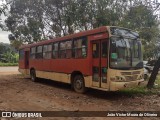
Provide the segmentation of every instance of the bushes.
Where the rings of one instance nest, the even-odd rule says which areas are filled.
[[[0,61],[4,63],[17,63],[18,61],[19,56],[18,53],[15,53],[11,51],[7,51],[1,55],[1,57]]]
[[[17,66],[18,65],[18,61],[19,55],[17,50],[13,48],[10,44],[0,43],[0,66]]]
[[[0,66],[18,66],[18,63],[1,63],[0,61]]]

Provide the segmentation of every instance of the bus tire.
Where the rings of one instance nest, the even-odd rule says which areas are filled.
[[[31,79],[34,83],[35,82],[37,81],[36,73],[35,70],[31,70],[31,75],[30,73]]]
[[[86,89],[84,82],[84,79],[82,75],[77,75],[74,77],[73,84],[73,89],[78,93],[83,93],[87,90]]]

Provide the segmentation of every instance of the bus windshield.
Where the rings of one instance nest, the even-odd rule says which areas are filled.
[[[141,49],[141,44],[140,40],[136,39],[127,38],[119,37],[111,37],[111,41],[110,44],[111,42],[110,57],[110,67],[116,69],[138,69],[143,68],[143,63]]]

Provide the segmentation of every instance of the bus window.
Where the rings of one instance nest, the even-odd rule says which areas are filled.
[[[99,43],[94,43],[93,45],[92,52],[93,50],[92,54],[93,52],[93,58],[98,58],[99,56]]]
[[[43,48],[43,58],[46,59],[51,59],[52,55],[52,45],[50,44],[48,45],[44,45]]]
[[[58,58],[58,43],[54,43],[53,46],[53,52],[52,55],[53,53],[53,58]]]
[[[19,53],[19,60],[25,59],[24,58],[24,50],[20,50]]]
[[[134,46],[133,50],[134,48],[134,56],[135,58],[139,58],[139,52],[140,46],[138,42],[133,42]]]
[[[108,49],[106,48],[108,48],[107,41],[103,41],[105,42],[102,42],[102,57],[106,58],[107,56]]]
[[[65,46],[66,42],[60,42],[60,48],[59,57],[62,58],[66,58],[66,49],[65,47],[66,45]]]
[[[42,46],[38,46],[37,49],[36,54],[36,58],[39,59],[43,58],[42,51]]]
[[[32,47],[31,50],[30,57],[31,59],[35,59],[36,47]]]
[[[75,39],[74,42],[74,44],[73,53],[74,51],[73,56],[76,58],[85,58],[87,55],[87,42],[86,38],[82,37],[84,38]]]
[[[59,57],[62,58],[71,58],[72,56],[72,41],[71,40],[67,40],[69,41],[60,42],[60,48]]]
[[[65,46],[66,50],[66,58],[71,58],[72,56],[72,41],[70,40],[71,41],[66,41],[66,48]]]

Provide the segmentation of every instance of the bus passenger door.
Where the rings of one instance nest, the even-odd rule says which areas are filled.
[[[29,69],[29,51],[25,51],[25,62],[24,60],[25,64],[25,69]]]
[[[108,50],[108,40],[100,40],[92,42],[92,86],[95,87],[103,88],[107,88],[107,62],[108,62],[107,58],[108,54],[107,56]]]

